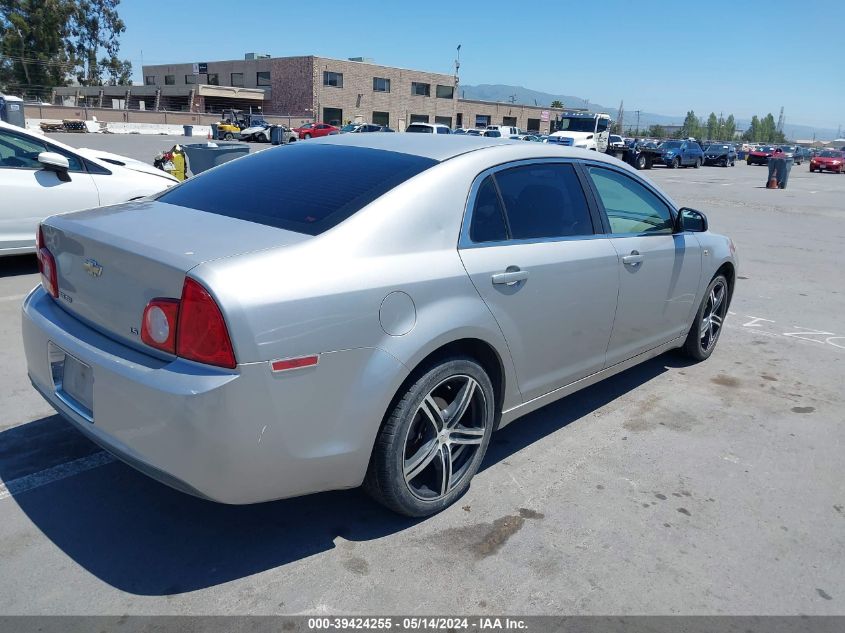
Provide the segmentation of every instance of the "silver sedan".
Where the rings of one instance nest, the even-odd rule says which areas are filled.
[[[623,163],[598,153],[538,144],[463,136],[342,135],[276,148],[229,162],[149,200],[47,218],[37,236],[42,282],[23,302],[23,333],[29,374],[36,389],[81,432],[139,470],[178,489],[223,503],[244,504],[361,485],[380,502],[400,513],[421,517],[444,509],[466,491],[483,458],[493,431],[540,407],[675,347],[702,361],[714,351],[730,303],[737,267],[732,240],[710,232],[702,212],[678,208],[664,193]]]

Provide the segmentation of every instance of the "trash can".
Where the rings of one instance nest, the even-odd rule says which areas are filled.
[[[189,144],[183,145],[188,161],[188,167],[192,175],[197,175],[211,168],[247,154],[249,153],[249,146],[237,143],[204,143],[200,144]]]
[[[25,128],[25,118],[23,102],[21,98],[12,96],[0,95],[0,120],[12,125]]]
[[[183,125],[184,135],[186,137],[192,137],[193,125]]]
[[[786,189],[789,176],[793,163],[793,159],[788,157],[770,157],[768,161],[768,169],[767,184],[775,177],[779,189]]]
[[[284,144],[284,127],[280,125],[273,125],[270,129],[270,137],[272,145],[277,145]]]
[[[214,140],[218,140],[218,124],[216,123],[212,123],[210,124],[211,130],[211,138]]]

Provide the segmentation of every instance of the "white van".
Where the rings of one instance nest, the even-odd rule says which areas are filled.
[[[488,125],[486,129],[489,130],[496,130],[500,132],[503,138],[510,138],[514,136],[520,135],[522,133],[519,128],[514,126],[496,125]]]

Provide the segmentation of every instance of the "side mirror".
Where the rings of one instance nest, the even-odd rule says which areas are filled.
[[[69,167],[69,160],[64,156],[54,152],[40,152],[37,157],[38,162],[42,165],[45,170],[52,171],[58,175],[59,179],[66,182],[71,180],[68,173]]]
[[[695,232],[704,232],[708,230],[708,221],[705,215],[701,211],[685,207],[679,210],[678,219],[678,232],[686,231]]]

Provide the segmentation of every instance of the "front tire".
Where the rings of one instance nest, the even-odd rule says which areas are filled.
[[[224,140],[230,141],[234,138],[232,133],[231,132],[227,132],[224,136]]]
[[[681,163],[680,159],[679,157],[675,157],[670,163],[669,167],[672,169],[676,169],[680,167]]]
[[[700,158],[696,158],[694,164],[694,168],[697,169],[701,167],[701,164],[702,162]]]
[[[636,167],[638,170],[642,170],[646,169],[647,164],[647,160],[645,154],[640,154],[636,160]]]
[[[304,135],[304,139],[306,139],[306,140],[311,138],[311,134],[307,133]]]
[[[713,279],[708,287],[682,349],[685,354],[696,361],[703,361],[710,357],[717,343],[721,333],[727,311],[730,294],[730,289],[726,277],[720,274]]]
[[[495,396],[491,381],[482,367],[472,358],[454,357],[436,363],[425,370],[401,393],[388,412],[377,437],[364,484],[365,491],[377,501],[395,512],[412,517],[429,516],[445,509],[466,492],[484,457],[495,422]]]

